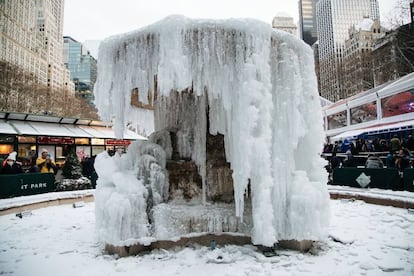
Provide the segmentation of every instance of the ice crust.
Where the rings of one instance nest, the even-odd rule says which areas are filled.
[[[182,107],[177,104],[176,112],[170,111],[166,116],[154,113],[155,130],[161,130],[173,124],[178,112],[193,112],[192,108],[203,110],[209,109],[208,117],[203,111],[197,118],[180,123],[183,127],[177,135],[180,154],[190,156],[199,167],[205,190],[206,132],[224,134],[226,159],[230,162],[233,175],[236,215],[243,219],[245,192],[250,180],[253,228],[251,234],[254,243],[270,246],[279,240],[296,239],[319,239],[325,236],[329,220],[329,196],[326,184],[327,176],[320,154],[324,140],[322,112],[320,106],[312,52],[308,46],[290,34],[272,29],[269,25],[252,19],[200,20],[190,19],[180,16],[170,16],[159,22],[133,32],[108,38],[101,45],[99,51],[98,76],[95,91],[96,105],[103,120],[114,121],[116,134],[121,138],[123,128],[127,123],[137,119],[130,105],[131,90],[138,87],[140,99],[155,101],[156,111],[174,103],[174,98],[169,98],[170,94],[192,89],[196,97],[196,106]],[[130,229],[124,233],[108,236],[123,238],[129,235],[134,237],[150,235],[144,228],[143,210],[148,208],[137,200],[145,196],[145,190],[138,180],[125,179],[130,175],[122,171],[127,167],[132,169],[131,165],[126,165],[111,173],[111,182],[118,183],[112,194],[105,194],[104,201],[95,207],[102,208],[111,200],[117,203],[114,209],[122,208],[124,213],[131,216]],[[119,210],[106,213],[97,210],[97,227],[114,227],[113,232],[119,225]],[[118,201],[116,194],[123,189],[131,189],[132,193],[127,193],[129,205]],[[186,128],[196,129],[193,136],[187,135]],[[150,157],[138,157],[147,159],[136,163],[150,162]],[[207,203],[204,196],[203,203]]]

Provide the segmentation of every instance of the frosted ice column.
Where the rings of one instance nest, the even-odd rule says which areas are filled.
[[[193,137],[188,137],[185,127],[180,133],[180,150],[195,160],[205,183],[205,136],[207,131],[212,134],[220,133],[224,135],[226,158],[232,164],[236,214],[243,218],[246,187],[250,180],[252,194],[253,242],[269,246],[281,239],[316,239],[324,236],[329,216],[329,198],[326,185],[327,176],[323,167],[323,162],[319,155],[324,141],[322,113],[319,102],[312,52],[308,46],[289,34],[274,30],[268,24],[248,19],[214,20],[193,20],[179,16],[172,16],[152,25],[127,34],[109,38],[101,43],[99,54],[98,77],[95,90],[97,106],[102,119],[114,119],[117,132],[121,133],[123,125],[130,120],[130,90],[139,88],[140,97],[155,100],[158,110],[162,113],[163,105],[170,104],[175,98],[168,100],[174,93],[191,90],[202,115],[186,126],[195,128]],[[168,114],[155,113],[155,130],[160,130],[174,124],[176,116],[174,110]],[[208,119],[203,114],[203,108],[209,108]]]

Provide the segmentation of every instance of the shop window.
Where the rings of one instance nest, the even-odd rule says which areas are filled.
[[[36,146],[32,144],[19,144],[18,147],[18,155],[19,157],[30,158],[36,156]]]
[[[0,155],[7,155],[14,150],[13,145],[4,144],[0,144]]]
[[[75,138],[75,144],[78,145],[89,145],[89,138]]]
[[[94,145],[105,145],[105,139],[97,138],[92,138],[91,140],[91,144]]]

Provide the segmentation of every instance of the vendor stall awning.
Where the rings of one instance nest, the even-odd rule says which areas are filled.
[[[25,121],[15,121],[11,122],[10,120],[10,124],[14,126],[18,133],[16,134],[25,135],[42,135],[42,134],[32,127],[30,123]]]
[[[75,126],[66,124],[45,123],[35,122],[30,122],[31,126],[35,129],[37,130],[40,135],[50,136],[71,137],[81,137],[88,138],[92,137],[90,134]]]
[[[88,138],[92,136],[84,131],[78,127],[71,125],[66,124],[48,123],[35,122],[21,121],[9,121],[9,123],[15,127],[20,135],[39,135],[48,136],[71,137],[83,137]]]
[[[116,139],[113,129],[109,127],[91,126],[69,124],[53,123],[37,122],[29,121],[12,120],[8,121],[0,121],[0,134],[34,135],[39,136],[73,137],[86,138],[99,138]],[[146,140],[146,138],[138,134],[126,129],[123,136],[124,139],[135,140]]]
[[[116,137],[114,132],[112,128],[106,127],[101,127],[93,126],[95,127],[89,126],[78,126],[81,128],[85,131],[92,135],[93,137],[98,138],[108,138],[115,139]],[[123,137],[124,139],[143,140],[148,139],[144,137],[125,128]]]
[[[0,121],[0,134],[17,134],[16,130],[9,124],[5,121]]]

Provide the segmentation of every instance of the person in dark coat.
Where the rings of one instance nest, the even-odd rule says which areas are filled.
[[[403,146],[409,150],[412,151],[414,150],[414,139],[412,135],[409,135],[407,140],[405,142]]]
[[[332,172],[335,168],[342,166],[341,165],[341,160],[337,155],[336,157],[336,153],[335,150],[332,154],[332,156],[330,160],[330,166]]]
[[[40,168],[36,165],[36,158],[37,160],[36,156],[33,156],[31,159],[31,165],[29,169],[30,174],[31,173],[35,173],[40,172]]]
[[[346,152],[346,156],[342,163],[343,165],[343,167],[357,167],[355,160],[353,157],[351,150],[349,150]]]
[[[91,158],[87,156],[85,156],[82,160],[81,165],[82,163],[82,172],[83,176],[90,178],[93,172],[95,171],[94,166],[94,160]]]
[[[403,170],[410,167],[410,162],[409,153],[407,149],[403,148],[401,149],[400,149],[399,153],[396,158],[395,164],[397,169],[401,172],[405,171]]]
[[[392,139],[390,141],[390,148],[394,153],[398,153],[398,152],[400,149],[401,148],[401,144],[400,140],[397,135],[394,135]]]
[[[4,166],[2,168],[0,172],[2,174],[16,174],[23,173],[21,166],[21,165],[16,162],[17,152],[13,151],[15,152],[10,153],[6,160],[6,162]]]

